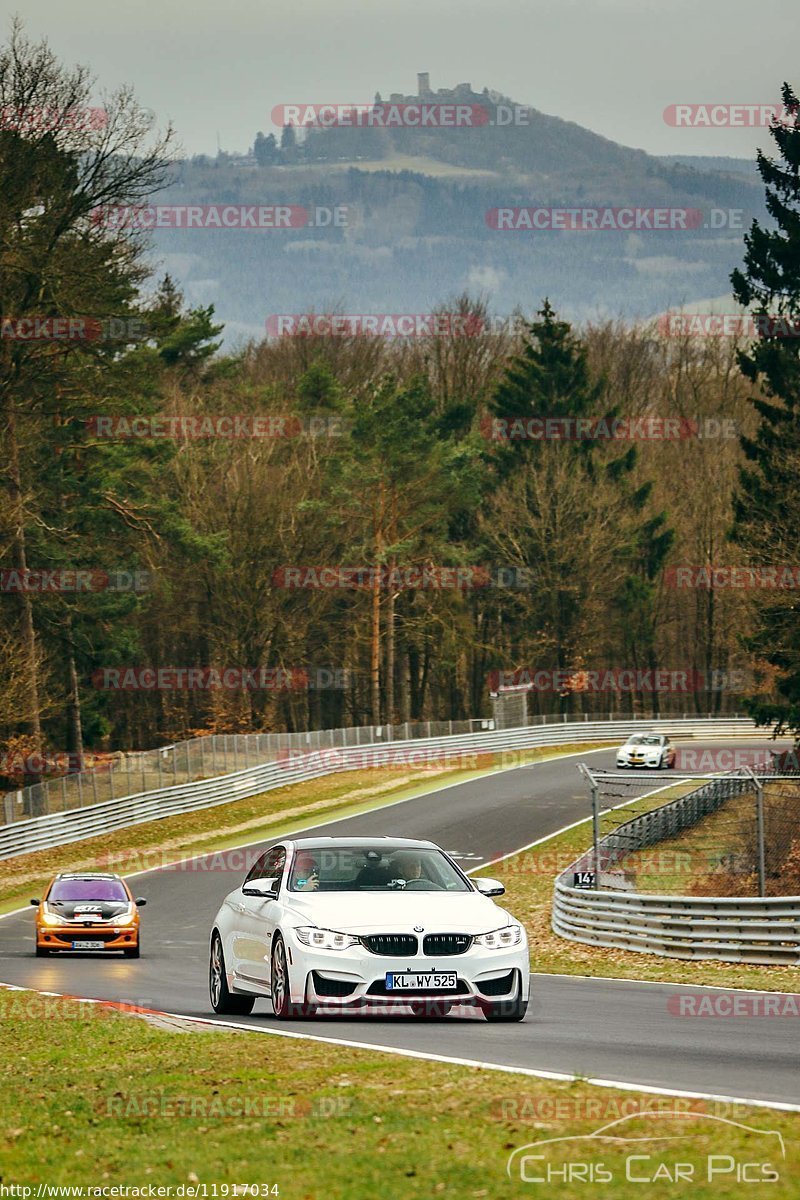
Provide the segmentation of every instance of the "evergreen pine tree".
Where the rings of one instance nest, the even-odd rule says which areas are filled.
[[[773,123],[770,132],[779,156],[773,159],[758,151],[757,166],[766,189],[766,205],[776,227],[764,228],[755,220],[745,238],[744,270],[735,270],[731,277],[735,298],[759,318],[757,339],[738,357],[743,374],[761,389],[751,402],[761,420],[753,437],[740,437],[745,458],[734,503],[733,539],[744,549],[753,565],[796,564],[800,519],[800,339],[795,335],[800,321],[800,128],[797,96],[787,83],[781,92],[789,121]],[[779,592],[759,598],[756,632],[749,642],[750,648],[778,669],[778,700],[749,699],[746,706],[759,724],[772,724],[777,734],[788,730],[800,740],[800,608],[794,592]]]

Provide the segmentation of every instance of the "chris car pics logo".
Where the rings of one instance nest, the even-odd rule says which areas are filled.
[[[672,1112],[654,1111],[624,1116],[586,1134],[545,1139],[516,1148],[507,1160],[506,1174],[524,1184],[550,1185],[560,1190],[567,1184],[612,1184],[622,1182],[642,1185],[669,1184],[673,1190],[689,1196],[700,1184],[741,1185],[779,1182],[786,1153],[781,1132],[762,1129],[710,1114],[700,1115],[676,1109]]]

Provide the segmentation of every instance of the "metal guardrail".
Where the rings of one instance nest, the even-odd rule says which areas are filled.
[[[250,797],[278,788],[344,770],[395,764],[411,767],[435,760],[454,767],[469,767],[469,756],[496,755],[539,747],[623,739],[643,726],[640,718],[611,722],[566,722],[501,730],[487,730],[438,738],[401,740],[338,748],[293,748],[281,759],[210,779],[143,792],[59,813],[17,821],[0,827],[0,859],[62,845],[141,823]],[[708,718],[681,720],[667,718],[649,721],[650,728],[687,737],[721,737],[752,736],[757,732],[750,718]],[[474,767],[508,764],[500,762],[475,760]]]
[[[150,750],[86,756],[95,763],[86,769],[56,776],[0,796],[0,825],[99,804],[103,802],[214,778],[276,760],[289,751],[311,749],[318,750],[386,744],[398,740],[424,740],[498,729],[576,723],[580,718],[563,714],[539,715],[501,727],[491,717],[460,720],[410,722],[399,725],[360,726],[287,733],[215,734],[202,736]],[[656,719],[653,714],[624,715],[611,713],[582,715],[583,723],[631,720],[640,728]],[[703,714],[672,714],[671,720],[702,719]],[[729,721],[739,714],[725,714]]]
[[[555,934],[580,943],[686,959],[710,959],[741,963],[797,965],[800,961],[800,896],[747,898],[661,895],[619,890],[576,888],[566,881],[577,872],[595,870],[593,850],[587,851],[556,878],[551,923]],[[598,880],[610,868],[618,867],[627,854],[675,836],[721,806],[729,799],[755,790],[754,776],[732,774],[710,782],[660,808],[634,817],[599,842]]]

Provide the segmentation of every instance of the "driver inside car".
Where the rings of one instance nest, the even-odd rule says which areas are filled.
[[[317,891],[319,884],[319,872],[318,865],[314,857],[306,851],[301,851],[297,856],[294,871],[297,890],[304,891]]]
[[[390,864],[392,879],[405,883],[422,878],[422,864],[420,858],[415,855],[397,855]]]

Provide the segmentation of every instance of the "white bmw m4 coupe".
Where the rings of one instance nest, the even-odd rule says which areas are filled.
[[[453,1006],[479,1009],[489,1021],[520,1021],[527,1007],[530,974],[528,944],[523,925],[491,900],[505,891],[501,883],[485,878],[470,879],[444,851],[431,842],[394,838],[309,837],[282,841],[262,853],[241,886],[227,896],[216,915],[210,938],[210,999],[215,1013],[250,1013],[257,997],[269,997],[276,1018],[311,1016],[317,1011],[392,1010],[421,1017],[446,1015]]]

